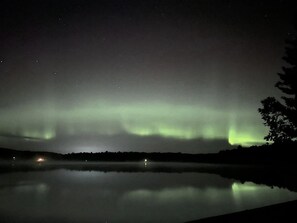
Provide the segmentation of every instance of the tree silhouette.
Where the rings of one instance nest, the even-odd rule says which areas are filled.
[[[295,141],[297,137],[297,37],[296,33],[291,39],[286,41],[285,55],[282,59],[289,65],[286,67],[282,67],[283,73],[278,73],[280,80],[276,83],[275,87],[282,91],[285,96],[282,96],[282,103],[273,97],[268,97],[261,101],[263,107],[258,109],[263,118],[264,124],[270,128],[268,135],[264,138],[268,141],[280,142],[291,141]],[[297,31],[297,23],[295,28]]]

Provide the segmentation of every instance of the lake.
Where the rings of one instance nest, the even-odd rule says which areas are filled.
[[[242,183],[236,180],[224,178],[216,174],[202,173],[198,171],[164,171],[111,171],[71,169],[63,168],[44,168],[25,171],[6,171],[0,173],[0,210],[1,222],[94,222],[98,223],[135,222],[184,222],[201,218],[254,208],[286,201],[297,199],[297,193],[288,190],[275,187],[270,187],[263,184],[259,185],[251,182]],[[171,165],[173,170],[175,164],[164,164]],[[150,167],[144,166],[144,170]]]

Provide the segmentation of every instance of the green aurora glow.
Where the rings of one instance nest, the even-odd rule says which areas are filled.
[[[0,130],[3,133],[28,138],[43,140],[52,140],[60,134],[71,136],[75,136],[81,134],[113,135],[124,133],[140,136],[156,136],[186,140],[198,138],[207,139],[227,139],[230,144],[248,145],[262,143],[262,139],[266,131],[262,125],[259,117],[255,118],[253,113],[243,112],[233,112],[225,110],[217,111],[219,110],[196,106],[180,106],[158,103],[142,103],[122,105],[117,105],[104,102],[93,104],[81,104],[69,109],[56,108],[50,104],[46,106],[34,105],[22,109],[18,108],[1,112],[0,120],[2,124]]]
[[[216,152],[238,145],[247,146],[264,143],[263,137],[268,133],[257,110],[261,105],[260,101],[268,96],[280,97],[280,92],[273,87],[284,64],[281,58],[284,52],[285,40],[292,32],[291,20],[295,14],[293,8],[281,1],[272,1],[267,4],[259,4],[234,0],[226,1],[139,1],[129,4],[125,1],[112,0],[104,1],[69,1],[43,0],[43,4],[37,4],[33,1],[6,1],[0,9],[0,15],[4,18],[0,22],[1,35],[0,70],[0,147],[23,149],[47,150],[59,152],[102,151],[133,151]]]

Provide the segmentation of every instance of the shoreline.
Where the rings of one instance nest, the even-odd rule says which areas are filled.
[[[196,220],[185,222],[188,223],[206,223],[229,222],[238,222],[242,223],[259,222],[261,221],[266,222],[296,222],[297,200],[296,200],[275,204],[258,208],[245,210],[238,212],[216,216],[204,218]]]

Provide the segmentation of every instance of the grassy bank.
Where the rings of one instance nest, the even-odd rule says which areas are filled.
[[[225,223],[234,222],[246,223],[257,222],[296,222],[297,200],[291,201],[279,204],[272,205],[254,209],[223,215],[213,217],[187,222],[188,223],[208,223],[227,222]]]

